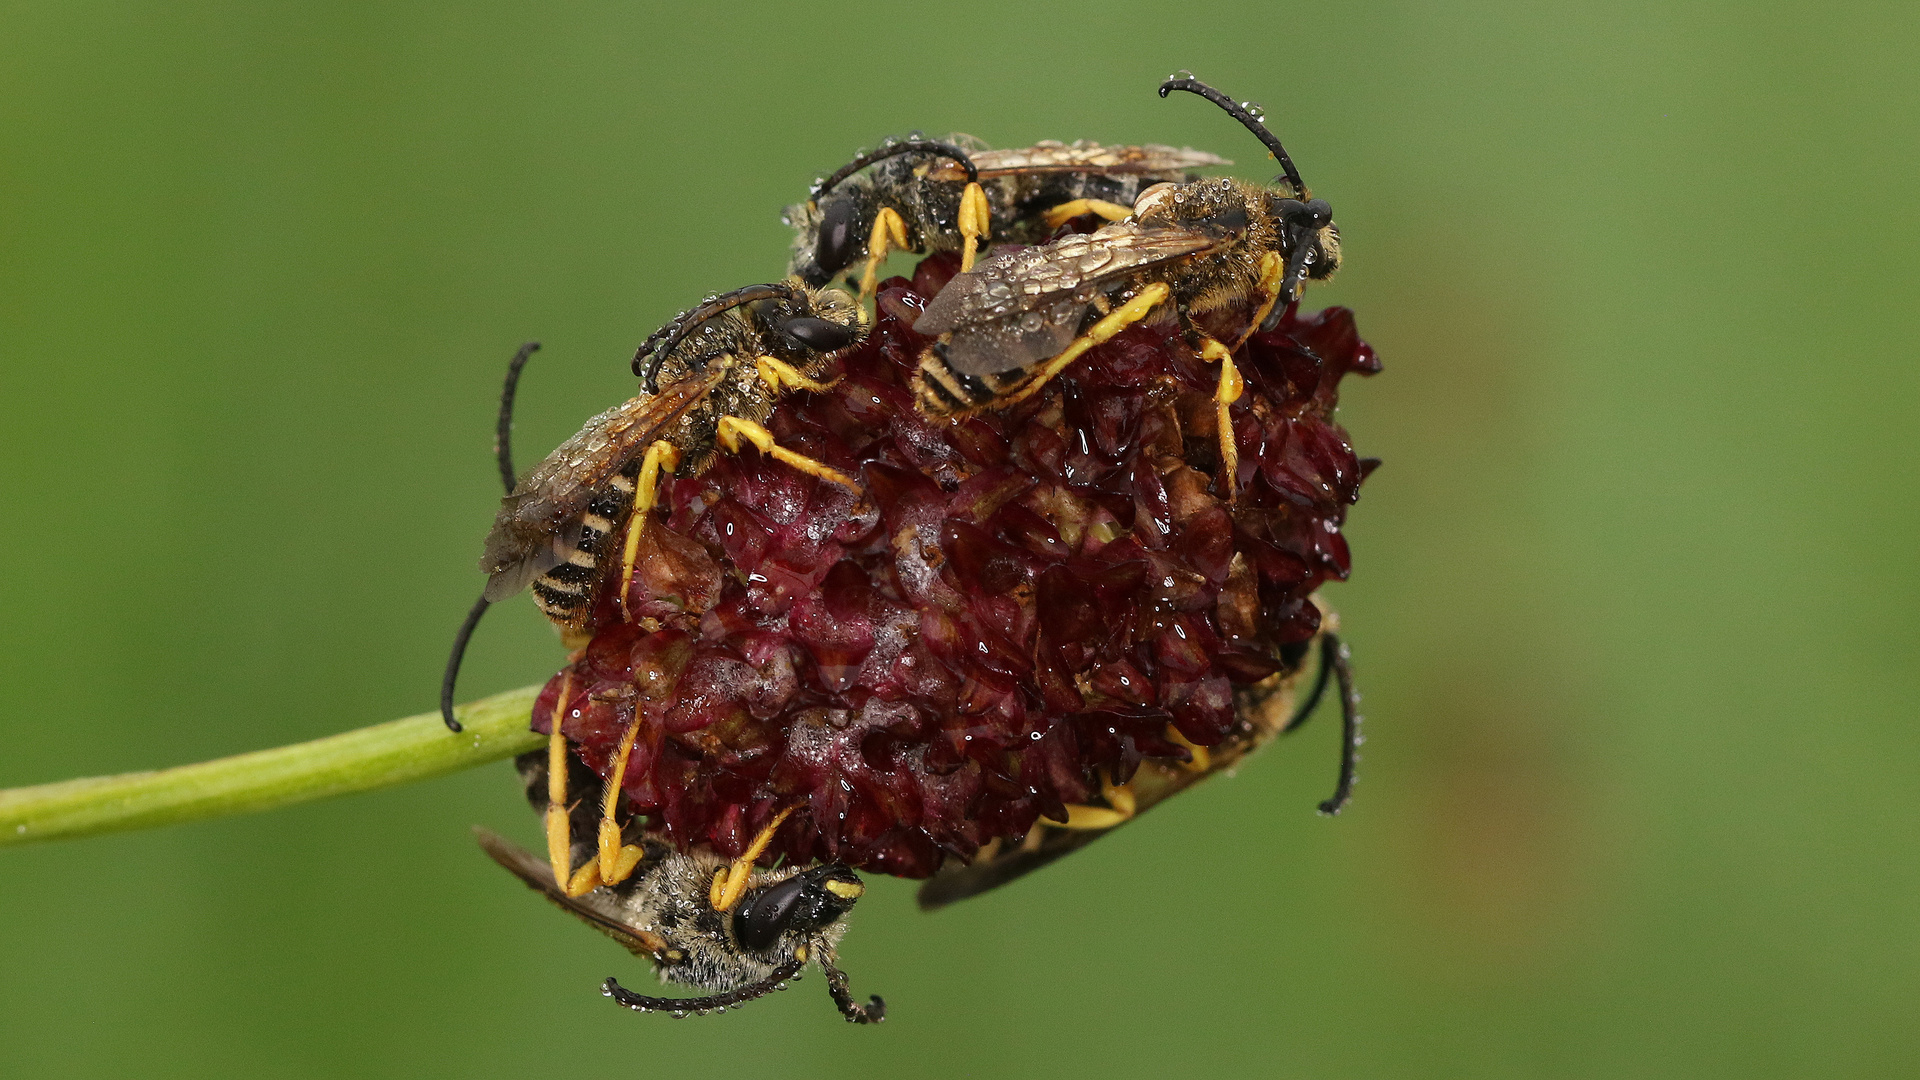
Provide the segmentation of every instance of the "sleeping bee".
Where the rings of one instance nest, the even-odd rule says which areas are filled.
[[[601,591],[613,577],[606,559],[620,533],[627,534],[625,570],[630,576],[633,545],[666,477],[697,475],[720,449],[737,452],[745,442],[794,467],[857,490],[854,480],[826,465],[776,445],[763,425],[779,393],[822,388],[815,378],[833,358],[862,340],[867,329],[862,311],[842,293],[781,283],[753,286],[710,299],[646,339],[635,358],[634,369],[646,388],[642,394],[597,416],[528,473],[506,497],[485,545],[480,568],[490,576],[483,599],[496,603],[530,586],[541,609],[571,637],[586,633]]]
[[[813,187],[807,202],[787,208],[782,220],[797,229],[790,272],[812,286],[825,286],[865,257],[859,297],[872,296],[879,266],[890,249],[921,253],[962,250],[962,270],[971,268],[978,246],[987,240],[1028,244],[1042,242],[1068,220],[1089,212],[1113,221],[1127,216],[1141,191],[1156,183],[1194,180],[1196,169],[1232,163],[1211,153],[1163,146],[1103,146],[1095,143],[1046,141],[1024,149],[989,150],[914,138],[861,155]],[[878,166],[864,177],[854,175],[868,166]]]
[[[486,608],[527,588],[572,647],[588,640],[608,588],[624,606],[644,532],[665,479],[702,472],[718,451],[738,452],[749,443],[774,460],[858,492],[858,483],[833,467],[778,444],[764,425],[779,393],[826,388],[818,380],[832,360],[864,339],[868,325],[862,309],[844,294],[784,282],[743,288],[705,301],[647,338],[632,361],[645,392],[593,418],[509,490],[486,541],[480,567],[490,580],[456,636],[442,683],[441,714],[451,731],[461,731],[452,707],[460,661]],[[570,874],[571,829],[564,769],[552,772],[559,782],[548,801],[548,844],[553,876],[569,896],[621,882],[632,872],[644,851],[623,841],[614,823],[625,757],[604,787],[595,875]],[[508,439],[514,388],[531,346],[514,359],[503,395],[497,451],[504,481],[514,476]],[[734,885],[716,905],[724,913],[738,903],[755,859],[780,823],[777,819],[734,870]],[[550,750],[558,762],[565,745],[558,716],[553,719]]]
[[[680,854],[659,839],[640,839],[638,863],[621,884],[576,896],[559,886],[547,863],[497,834],[476,829],[480,845],[497,862],[559,906],[654,964],[660,980],[708,992],[700,998],[662,998],[637,994],[608,977],[601,992],[636,1012],[662,1011],[678,1017],[725,1010],[784,987],[811,964],[820,966],[835,1004],[850,1023],[877,1023],[884,1019],[885,1003],[876,995],[865,1006],[852,1000],[846,976],[836,964],[836,947],[846,931],[844,918],[865,890],[860,878],[844,865],[830,864],[805,869],[753,870],[739,901],[728,910],[718,907],[711,882],[725,862],[709,854]],[[516,760],[531,803],[543,810],[550,781],[548,757],[538,750]],[[585,843],[572,846],[569,857],[592,866],[593,848]],[[583,780],[597,779],[576,760],[568,767]]]
[[[920,908],[930,911],[1007,884],[1093,842],[1167,799],[1213,776],[1229,772],[1277,737],[1293,733],[1310,719],[1331,683],[1337,683],[1342,715],[1341,756],[1335,792],[1317,806],[1322,815],[1337,815],[1351,799],[1359,758],[1361,718],[1348,647],[1337,636],[1338,617],[1323,607],[1323,624],[1316,638],[1281,649],[1282,669],[1261,682],[1235,690],[1237,723],[1221,742],[1211,747],[1191,747],[1192,759],[1185,763],[1153,758],[1144,759],[1126,785],[1105,789],[1106,807],[1071,807],[1065,825],[1042,819],[1019,843],[992,842],[967,863],[948,862],[919,888],[917,897]],[[1317,674],[1304,699],[1297,698],[1307,655],[1317,643],[1320,654]]]
[[[1326,201],[1312,198],[1281,144],[1252,112],[1196,79],[1176,76],[1158,88],[1162,98],[1174,89],[1196,93],[1219,105],[1263,141],[1283,168],[1274,188],[1229,178],[1156,185],[1141,193],[1128,218],[1089,234],[1067,235],[1047,245],[999,255],[952,279],[916,321],[915,331],[937,340],[923,353],[915,380],[918,405],[931,416],[956,416],[1017,403],[1036,392],[1080,355],[1135,323],[1175,320],[1201,357],[1222,364],[1215,404],[1220,414],[1223,469],[1229,485],[1238,458],[1226,412],[1243,390],[1231,354],[1255,332],[1273,325],[1308,281],[1328,278],[1340,264],[1339,236]]]

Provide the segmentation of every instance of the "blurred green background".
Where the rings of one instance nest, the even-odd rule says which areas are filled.
[[[895,1015],[879,1030],[842,1024],[817,979],[736,1015],[677,1023],[614,1009],[595,990],[608,973],[645,986],[642,967],[497,871],[468,838],[475,822],[536,837],[507,764],[427,784],[248,818],[0,853],[0,1076],[859,1076],[1712,1077],[1910,1075],[1920,1046],[1920,731],[1916,731],[1916,281],[1920,18],[1911,4],[1158,4],[776,5],[176,3],[7,3],[0,18],[0,612],[0,787],[177,763],[289,742],[431,708],[449,637],[481,583],[473,564],[498,493],[488,447],[500,372],[519,341],[546,342],[522,386],[523,465],[633,388],[625,363],[638,339],[700,294],[777,275],[786,256],[777,210],[860,146],[916,127],[1015,147],[1048,137],[1195,144],[1267,173],[1246,133],[1198,100],[1156,100],[1155,83],[1176,67],[1262,102],[1346,237],[1346,270],[1311,300],[1353,305],[1387,372],[1348,384],[1343,416],[1361,452],[1386,459],[1351,518],[1355,580],[1329,589],[1356,651],[1371,735],[1357,803],[1336,821],[1312,813],[1334,778],[1336,726],[1325,722],[1036,878],[931,917],[914,911],[910,883],[876,881],[843,952],[858,993],[884,993]],[[562,651],[524,600],[484,626],[463,682],[466,697],[544,679]]]

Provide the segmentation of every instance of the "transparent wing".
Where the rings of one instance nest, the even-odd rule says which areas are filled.
[[[637,397],[595,416],[533,469],[504,501],[485,543],[480,566],[491,577],[484,595],[494,603],[512,596],[564,559],[579,531],[579,522],[595,493],[716,387],[724,374],[717,369],[705,376],[668,384],[658,395]]]
[[[1209,230],[1179,227],[1147,227],[1125,220],[1090,234],[1068,235],[1049,244],[996,255],[969,272],[955,276],[930,303],[913,328],[925,336],[952,335],[944,345],[946,361],[963,374],[980,375],[1022,368],[1059,354],[1071,340],[1101,286],[1143,268],[1211,251],[1231,242],[1231,237]]]
[[[581,897],[569,897],[555,886],[549,863],[490,830],[476,827],[473,832],[484,851],[500,865],[564,910],[611,937],[636,955],[651,959],[667,946],[664,940],[627,922],[619,906],[612,902],[604,890],[598,890]]]
[[[1232,161],[1204,151],[1153,144],[1104,146],[1098,143],[1045,141],[1026,148],[978,151],[970,154],[981,178],[1019,173],[1030,174],[1077,172],[1116,174],[1183,173],[1196,169],[1230,165]],[[942,162],[929,173],[930,179],[957,182],[966,178],[963,170],[953,162]]]

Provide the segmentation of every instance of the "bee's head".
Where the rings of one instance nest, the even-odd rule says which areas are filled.
[[[1284,190],[1268,197],[1266,211],[1281,236],[1286,266],[1281,293],[1283,305],[1297,298],[1305,279],[1324,280],[1338,268],[1340,257],[1339,233],[1332,221],[1331,207],[1325,200],[1312,198],[1301,176],[1279,140],[1265,126],[1258,105],[1236,103],[1226,95],[1183,72],[1161,84],[1158,92],[1163,99],[1173,90],[1189,91],[1215,103],[1259,138],[1281,165],[1283,173],[1273,181]]]
[[[741,948],[752,952],[791,955],[795,947],[812,940],[841,920],[864,893],[864,884],[850,869],[837,863],[811,868],[746,895],[732,914],[732,931]]]
[[[874,151],[861,154],[830,176],[816,183],[802,211],[813,236],[810,249],[803,232],[801,249],[796,252],[795,271],[809,286],[820,287],[834,280],[866,254],[868,239],[882,203],[881,193],[868,182],[841,186],[852,175],[876,162],[911,153],[951,158],[965,169],[969,182],[977,181],[977,169],[963,149],[950,143],[913,138],[891,142]]]
[[[754,309],[753,316],[774,338],[773,350],[795,360],[803,361],[844,350],[864,339],[867,329],[866,313],[855,301],[837,289],[796,289],[792,297],[763,303]]]

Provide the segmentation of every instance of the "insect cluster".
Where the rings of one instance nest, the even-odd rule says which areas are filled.
[[[486,590],[459,634],[441,694],[449,727],[458,659],[486,607],[528,588],[575,653],[539,696],[530,722],[550,743],[518,763],[548,836],[544,860],[486,833],[481,843],[505,868],[705,997],[645,997],[607,980],[605,992],[628,1007],[682,1014],[734,1007],[819,967],[847,1020],[880,1021],[882,1001],[855,1002],[834,953],[867,871],[921,879],[924,908],[990,890],[1095,839],[1301,723],[1332,682],[1345,718],[1338,785],[1320,809],[1336,814],[1351,792],[1359,720],[1346,653],[1315,590],[1350,571],[1341,525],[1369,470],[1332,418],[1342,377],[1380,368],[1344,308],[1299,314],[1300,291],[1339,266],[1339,233],[1259,114],[1182,73],[1161,86],[1212,99],[1264,142],[1284,171],[1271,185],[1197,175],[1225,159],[1172,147],[1045,143],[1013,152],[914,137],[859,156],[786,212],[797,233],[788,278],[709,297],[645,340],[632,362],[642,392],[597,417],[519,481],[506,446],[514,387],[529,347],[511,365],[498,442],[508,493],[485,547]],[[878,277],[893,250],[923,255],[911,277]]]

